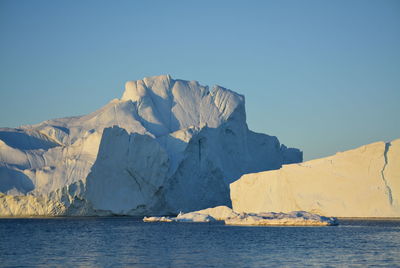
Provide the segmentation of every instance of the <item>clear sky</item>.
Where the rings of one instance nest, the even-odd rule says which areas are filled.
[[[321,157],[376,141],[389,141],[400,136],[400,0],[355,1],[155,1],[10,1],[0,0],[0,127],[15,127],[19,125],[37,123],[47,119],[88,113],[121,96],[125,81],[161,74],[171,74],[173,78],[198,81],[206,85],[218,84],[245,95],[248,124],[252,130],[277,136],[284,144],[302,149],[306,160]]]

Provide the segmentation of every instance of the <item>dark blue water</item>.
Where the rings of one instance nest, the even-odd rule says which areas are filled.
[[[389,267],[400,266],[400,221],[372,221],[342,220],[340,226],[332,227],[244,227],[226,226],[222,224],[180,223],[143,223],[139,219],[116,217],[114,218],[64,218],[42,219],[0,219],[0,267],[25,266],[111,267],[245,267],[289,266],[293,267],[316,266],[385,266]]]

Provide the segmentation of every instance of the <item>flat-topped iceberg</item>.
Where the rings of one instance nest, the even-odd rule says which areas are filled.
[[[329,226],[338,225],[338,221],[336,218],[319,216],[308,212],[300,211],[296,211],[288,213],[277,213],[273,212],[255,213],[237,213],[225,206],[218,206],[218,207],[187,213],[181,213],[176,217],[144,217],[143,222],[205,222],[222,221],[227,225],[246,225],[269,226]]]
[[[236,212],[253,213],[258,213],[266,211],[280,211],[285,213],[298,210],[307,211],[321,215],[339,217],[400,217],[400,138],[388,143],[378,142],[347,151],[328,157],[297,164],[285,165],[279,170],[261,172],[243,175],[240,179],[230,184],[232,207]]]

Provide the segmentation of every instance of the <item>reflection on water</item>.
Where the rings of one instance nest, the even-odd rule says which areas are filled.
[[[139,219],[123,217],[113,218],[65,218],[43,219],[0,219],[0,266],[123,266],[146,267],[225,267],[300,266],[316,265],[320,266],[367,265],[381,265],[394,266],[400,264],[400,220],[383,221],[363,220],[342,220],[338,227],[244,227],[226,226],[222,224],[182,223],[144,223]]]

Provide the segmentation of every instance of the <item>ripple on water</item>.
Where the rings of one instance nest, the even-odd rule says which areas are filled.
[[[395,266],[400,263],[400,220],[342,220],[338,227],[249,227],[227,226],[217,223],[145,223],[138,219],[126,217],[116,217],[114,218],[66,218],[44,219],[0,219],[0,266],[124,266],[147,267],[223,267],[304,266],[382,265]]]

